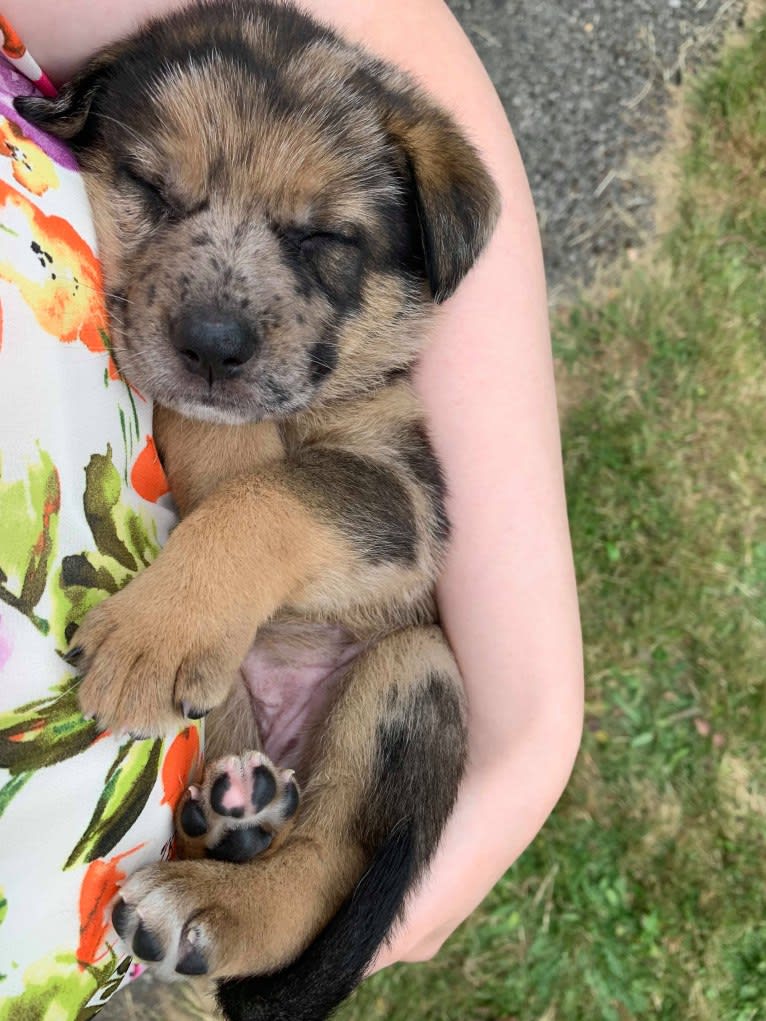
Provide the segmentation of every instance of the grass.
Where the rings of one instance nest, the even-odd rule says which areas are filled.
[[[553,326],[563,385],[578,395],[563,424],[571,524],[580,586],[588,682],[587,726],[581,755],[570,788],[542,834],[433,963],[390,970],[364,985],[339,1015],[345,1021],[408,1021],[415,1016],[435,1021],[629,1021],[649,1018],[696,1021],[759,1021],[766,1018],[766,396],[766,27],[763,20],[694,92],[690,146],[682,159],[676,220],[645,262],[629,270],[616,291],[600,302],[578,304]]]
[[[578,396],[564,419],[564,445],[572,530],[581,595],[588,682],[587,727],[580,759],[569,789],[542,834],[431,964],[393,968],[366,983],[338,1015],[344,1021],[645,1021],[766,1021],[766,402],[766,19],[695,90],[691,111],[691,140],[680,170],[677,214],[664,239],[603,300],[579,303],[553,325],[564,387]]]

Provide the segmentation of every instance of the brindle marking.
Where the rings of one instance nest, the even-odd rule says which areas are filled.
[[[116,927],[160,975],[257,976],[221,984],[220,1001],[231,1018],[323,1019],[358,982],[430,860],[455,799],[465,756],[465,713],[457,669],[435,620],[432,589],[448,535],[444,485],[409,378],[433,306],[452,294],[489,239],[497,214],[497,193],[477,155],[456,127],[408,78],[286,4],[235,2],[195,5],[98,54],[55,100],[23,99],[16,105],[26,117],[71,142],[81,161],[94,210],[119,366],[134,385],[155,400],[156,439],[183,519],[155,563],[86,617],[74,640],[83,671],[81,705],[112,728],[152,734],[210,710],[208,752],[207,775],[180,805],[176,823],[187,860],[145,867],[125,884],[114,918]],[[337,657],[334,690],[294,762],[303,804],[290,776],[249,752],[259,747],[258,724],[237,670],[253,641],[282,662],[314,646]]]

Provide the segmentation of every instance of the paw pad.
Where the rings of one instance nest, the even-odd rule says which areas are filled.
[[[242,756],[233,756],[215,761],[208,766],[201,786],[190,787],[176,817],[182,842],[203,842],[205,856],[218,860],[238,863],[247,862],[270,847],[278,834],[284,831],[296,814],[300,800],[300,794],[292,770],[278,770],[261,752],[249,752]]]

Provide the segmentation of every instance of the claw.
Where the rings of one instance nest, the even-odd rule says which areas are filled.
[[[61,654],[63,659],[69,666],[77,667],[80,660],[84,654],[85,651],[83,646],[77,645],[71,648],[65,653]]]
[[[196,720],[204,718],[210,711],[209,709],[199,709],[194,707],[188,702],[184,700],[181,703],[181,711],[185,719],[192,720]]]

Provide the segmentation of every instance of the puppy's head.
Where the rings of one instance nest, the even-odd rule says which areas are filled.
[[[95,57],[55,100],[27,99],[16,101],[22,116],[71,142],[82,164],[94,212],[111,318],[113,350],[126,376],[148,396],[185,414],[227,423],[285,416],[316,403],[378,385],[389,371],[409,365],[418,349],[424,311],[451,295],[488,240],[497,214],[497,192],[475,152],[452,123],[405,76],[348,45],[291,6],[213,2],[154,23],[135,36]]]

